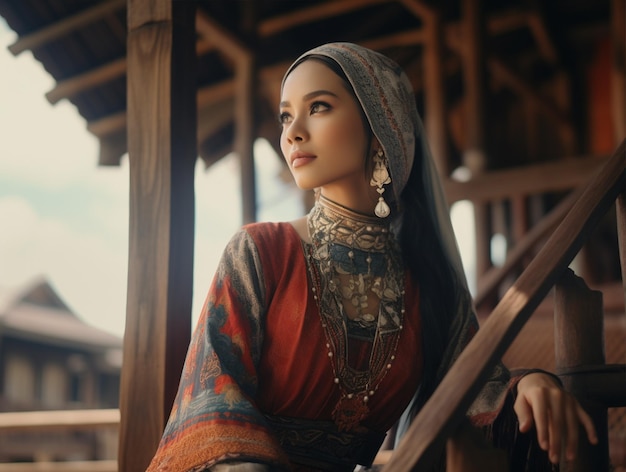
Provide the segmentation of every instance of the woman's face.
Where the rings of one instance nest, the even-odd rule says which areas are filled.
[[[322,195],[357,210],[363,205],[370,213],[372,209],[372,191],[365,171],[366,155],[370,146],[360,106],[341,78],[325,65],[317,60],[307,60],[296,67],[285,80],[280,103],[281,149],[298,186],[303,189],[321,188]]]

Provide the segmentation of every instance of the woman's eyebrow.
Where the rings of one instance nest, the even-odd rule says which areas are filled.
[[[303,96],[303,101],[308,101],[319,96],[325,95],[329,95],[338,98],[338,95],[333,92],[326,90],[317,90],[308,93]],[[290,106],[290,102],[288,101],[281,101],[279,105],[281,107],[286,107]]]

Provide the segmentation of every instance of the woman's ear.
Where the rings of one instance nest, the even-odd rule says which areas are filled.
[[[369,150],[370,148],[370,154],[373,156],[378,150],[382,148],[381,144],[380,143],[376,137],[372,134],[370,145]]]

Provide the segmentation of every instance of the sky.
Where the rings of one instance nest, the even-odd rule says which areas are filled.
[[[86,123],[73,105],[65,100],[51,107],[44,94],[54,87],[54,81],[28,51],[15,57],[6,49],[17,37],[0,17],[0,167],[0,287],[17,290],[44,276],[74,313],[89,324],[121,336],[124,330],[128,257],[128,210],[129,172],[127,155],[119,168],[97,166],[98,142],[86,129]],[[196,169],[196,231],[193,314],[197,317],[223,248],[228,240],[241,224],[241,206],[238,161],[231,154],[207,170],[200,159]],[[258,143],[255,149],[257,169],[260,220],[293,219],[302,213],[299,192],[295,186],[279,180],[280,162],[267,143]]]
[[[54,81],[28,51],[15,57],[6,49],[17,37],[0,17],[0,169],[0,288],[19,289],[44,277],[74,313],[88,324],[119,336],[124,332],[128,259],[128,208],[129,178],[128,157],[123,157],[120,167],[101,167],[97,166],[98,140],[87,131],[85,121],[70,102],[65,100],[51,106],[44,95],[54,87]],[[236,156],[229,155],[207,170],[199,159],[196,169],[196,228],[194,274],[193,321],[197,318],[224,246],[241,224],[239,168]],[[290,220],[302,214],[299,191],[293,183],[286,183],[278,177],[283,167],[268,143],[258,142],[254,149],[259,203],[258,217],[260,221]],[[453,218],[457,232],[461,228],[464,236],[459,240],[466,267],[470,267],[473,240],[466,218]]]

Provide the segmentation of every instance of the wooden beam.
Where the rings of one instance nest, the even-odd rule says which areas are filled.
[[[256,185],[253,148],[255,136],[254,109],[255,84],[254,58],[251,52],[235,37],[212,18],[199,10],[196,16],[196,29],[204,37],[213,41],[222,52],[233,60],[235,67],[235,110],[234,114],[235,122],[235,139],[234,148],[240,158],[242,199],[242,216],[244,224],[256,221]]]
[[[450,169],[447,146],[447,122],[446,118],[447,104],[445,93],[445,78],[443,70],[443,29],[441,19],[438,14],[432,13],[425,24],[426,34],[429,40],[425,43],[424,58],[424,92],[426,104],[425,109],[425,126],[434,161],[440,176],[446,176],[450,174]]]
[[[92,409],[88,410],[33,411],[23,412],[4,412],[0,413],[0,433],[15,432],[36,432],[54,430],[70,431],[83,430],[89,430],[103,428],[115,428],[119,426],[120,420],[120,413],[118,409]]]
[[[212,43],[228,57],[236,62],[247,60],[249,53],[246,47],[236,38],[216,21],[208,15],[202,11],[198,11],[195,19],[196,31],[205,39]]]
[[[581,197],[533,261],[505,295],[452,366],[430,398],[414,420],[409,430],[383,471],[404,472],[415,470],[429,470],[442,448],[447,437],[451,435],[465,416],[467,410],[488,378],[491,371],[536,308],[566,268],[596,225],[612,205],[626,182],[626,139],[602,170],[585,189]]]
[[[232,97],[227,96],[227,98],[218,103],[216,103],[212,106],[201,109],[198,113],[198,143],[202,142],[214,133],[225,126],[234,119],[235,101]]]
[[[487,33],[491,36],[495,36],[515,30],[523,28],[528,26],[527,13],[516,9],[511,9],[504,12],[492,15],[486,19],[486,27]],[[445,37],[447,45],[454,50],[461,51],[463,47],[463,26],[461,22],[449,22],[445,28]]]
[[[362,42],[363,46],[373,49],[380,50],[396,45],[409,46],[424,43],[426,35],[422,29],[416,29],[385,36]],[[218,83],[200,88],[198,92],[198,106],[201,111],[228,96],[234,96],[236,87],[235,79],[228,79]],[[125,128],[127,122],[124,112],[114,114],[87,123],[87,129],[98,137],[102,137]],[[269,84],[273,86],[280,83],[283,75],[292,62],[285,62],[264,67],[258,71],[258,82],[262,88]],[[240,50],[236,47],[235,57],[243,57],[245,49]],[[209,27],[206,22],[203,27]],[[205,40],[203,44],[210,44]]]
[[[50,104],[55,104],[62,99],[71,97],[85,90],[91,89],[117,78],[122,77],[126,72],[126,58],[124,57],[73,77],[69,78],[57,83],[53,89],[46,93],[46,97]]]
[[[120,395],[121,412],[119,462],[119,472],[144,472],[160,440],[178,385],[191,331],[191,310],[193,278],[194,217],[194,171],[196,159],[196,105],[195,2],[172,2],[168,0],[128,0],[128,140],[130,171],[130,227],[127,307]]]
[[[333,0],[306,7],[299,8],[292,12],[285,14],[276,16],[260,22],[257,33],[262,39],[303,24],[311,23],[354,11],[378,4],[384,3],[388,3],[392,0]]]
[[[527,24],[538,46],[541,56],[548,62],[554,65],[559,64],[559,59],[557,51],[545,25],[542,17],[537,11],[527,12],[526,16]]]
[[[104,16],[126,7],[126,0],[108,0],[108,1],[97,4],[63,20],[59,21],[30,34],[22,37],[8,47],[12,54],[17,55],[26,50],[32,50],[81,27],[99,20]]]
[[[618,142],[626,137],[626,2],[623,0],[612,0],[611,5],[611,24],[612,46],[612,66],[611,70],[612,92],[612,110],[615,141]]]
[[[20,463],[10,463],[0,464],[0,472],[118,472],[117,462],[114,460],[102,460],[100,461],[78,461],[56,462],[42,462]]]
[[[477,293],[473,300],[476,307],[481,308],[486,301],[492,299],[503,282],[513,274],[515,270],[520,269],[524,259],[532,255],[532,251],[559,225],[580,195],[581,191],[573,191],[552,210],[549,214],[545,216],[534,226],[527,232],[521,240],[515,242],[513,247],[508,253],[504,264],[500,267],[492,267],[479,278],[477,285]]]
[[[464,46],[462,50],[465,112],[466,138],[465,148],[462,157],[464,165],[468,168],[473,176],[479,175],[488,167],[487,148],[487,141],[485,127],[488,101],[486,97],[485,28],[485,8],[482,0],[462,0],[461,5],[465,36],[463,42]],[[477,279],[491,267],[491,238],[492,234],[489,208],[485,205],[474,204],[474,208],[476,260],[475,270]]]
[[[53,89],[46,93],[46,97],[52,105],[65,98],[70,98],[88,89],[94,88],[107,82],[126,75],[127,60],[123,57],[78,75],[66,79],[57,83]],[[200,39],[196,46],[197,55],[201,56],[210,51],[215,49],[214,45],[207,41]]]
[[[91,121],[87,123],[87,130],[96,136],[101,138],[126,128],[127,124],[127,112],[122,111],[97,120]]]
[[[427,41],[427,36],[423,29],[413,29],[388,35],[359,42],[360,45],[371,49],[380,51],[391,47],[408,46],[412,46],[422,44]]]
[[[254,105],[255,101],[254,82],[254,61],[251,54],[246,60],[238,63],[236,81],[236,93],[234,117],[236,126],[235,131],[234,148],[240,158],[241,172],[242,212],[242,220],[243,224],[255,222],[257,217],[256,190],[256,183],[254,162],[255,118]]]
[[[572,127],[571,121],[567,113],[562,110],[554,101],[547,97],[541,95],[528,83],[508,66],[504,64],[501,60],[492,57],[488,59],[489,68],[495,79],[501,81],[517,93],[534,104],[538,108],[553,118],[559,125],[570,128]]]
[[[123,129],[119,131],[99,138],[99,145],[98,166],[119,166],[123,155],[127,152],[128,147],[128,143],[126,129]]]
[[[399,0],[400,3],[406,8],[416,17],[426,23],[430,23],[433,19],[433,17],[436,13],[434,9],[421,0]]]
[[[502,170],[490,171],[474,177],[470,181],[461,182],[450,179],[444,180],[444,190],[450,205],[459,200],[471,200],[475,202],[485,202],[510,199],[518,195],[532,195],[549,192],[567,191],[587,182],[590,177],[606,163],[606,158],[589,157],[585,158],[572,158]]]
[[[618,243],[620,262],[622,281],[624,301],[624,306],[626,306],[626,190],[625,188],[617,199],[616,208],[617,234],[618,238]],[[626,151],[623,158],[626,159]]]
[[[227,80],[214,85],[204,87],[198,90],[197,97],[197,105],[200,112],[204,111],[223,99],[234,96],[235,92],[235,82],[232,80]],[[127,112],[119,112],[94,121],[88,122],[87,129],[96,136],[102,138],[110,135],[126,128],[127,124]]]
[[[213,85],[203,87],[198,90],[197,96],[198,108],[201,110],[209,108],[214,104],[222,101],[228,98],[234,97],[236,88],[234,80],[226,80]]]

